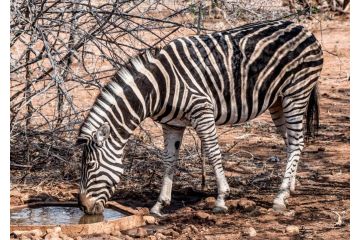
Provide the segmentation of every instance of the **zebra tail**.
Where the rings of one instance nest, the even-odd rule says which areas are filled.
[[[316,84],[313,89],[310,95],[309,101],[306,114],[306,136],[307,138],[314,137],[316,136],[319,128],[319,98],[318,85]]]

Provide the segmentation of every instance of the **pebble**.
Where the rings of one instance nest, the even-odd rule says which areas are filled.
[[[29,238],[29,237],[25,235],[21,235],[19,239],[22,240],[31,240],[31,238]]]
[[[112,231],[111,229],[107,227],[107,229],[106,227],[103,231],[105,234],[110,235]]]
[[[47,240],[60,240],[60,239],[59,235],[55,232],[50,232],[52,233],[48,233],[45,237],[44,239]]]
[[[61,227],[53,227],[55,228],[46,229],[46,232],[47,234],[52,233],[60,233],[61,231]]]
[[[125,234],[130,236],[133,237],[146,237],[148,234],[147,230],[143,228],[134,228],[136,229],[131,229],[126,231]]]
[[[155,224],[156,222],[156,218],[152,216],[144,216],[143,218],[147,225],[148,224]]]
[[[164,229],[159,232],[160,233],[164,235],[174,237],[176,238],[180,236],[180,234],[174,230],[172,229]]]
[[[193,209],[189,207],[185,207],[180,210],[182,214],[183,213],[189,213],[193,211]]]
[[[215,205],[216,199],[213,197],[207,197],[205,200],[206,207],[211,209],[215,207]]]
[[[37,237],[41,237],[45,234],[39,229],[34,229],[28,232],[32,235],[31,236]]]
[[[197,211],[195,215],[197,217],[200,219],[204,219],[204,220],[212,218],[211,217],[211,215],[203,211]]]
[[[82,240],[82,237],[81,236],[77,236],[74,240]]]
[[[255,209],[256,205],[257,204],[253,201],[249,200],[246,198],[242,198],[240,199],[239,199],[238,203],[238,207],[244,211],[247,212],[253,211]]]
[[[118,230],[114,230],[109,234],[116,237],[121,237],[122,235],[122,233]]]
[[[284,210],[283,215],[289,217],[294,217],[295,215],[295,211],[294,210],[290,210],[289,211],[285,211]]]
[[[246,228],[244,231],[244,235],[251,237],[255,237],[257,235],[256,230],[252,227],[248,227],[250,228]]]
[[[167,239],[167,237],[161,233],[156,233],[154,236],[157,238],[155,239],[162,240],[163,239]]]
[[[299,233],[299,228],[298,226],[290,225],[286,227],[286,232],[290,235],[292,236],[300,234]]]

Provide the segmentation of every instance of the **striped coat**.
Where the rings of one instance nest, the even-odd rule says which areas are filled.
[[[119,182],[119,175],[123,172],[122,159],[124,145],[134,130],[145,118],[149,117],[162,124],[165,144],[164,157],[165,170],[163,183],[159,199],[151,211],[159,216],[163,205],[169,204],[171,196],[173,172],[184,130],[188,126],[193,126],[202,142],[203,149],[214,169],[218,187],[218,194],[215,211],[226,211],[225,197],[230,190],[224,175],[215,125],[219,125],[245,122],[255,118],[269,109],[273,120],[282,136],[287,147],[288,161],[284,178],[274,204],[275,209],[281,210],[285,208],[285,200],[294,189],[296,171],[303,145],[303,118],[307,116],[307,129],[309,133],[313,130],[312,126],[318,123],[317,81],[323,64],[322,51],[320,45],[312,33],[301,26],[289,21],[274,21],[251,24],[228,30],[211,34],[178,38],[154,53],[148,52],[131,60],[127,67],[120,70],[102,91],[81,128],[78,142],[85,144],[82,171],[79,203],[87,213],[95,213],[103,210],[103,206],[113,193],[115,185]]]

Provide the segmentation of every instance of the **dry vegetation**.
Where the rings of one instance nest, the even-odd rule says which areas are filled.
[[[183,1],[120,1],[112,0],[84,1],[30,0],[26,1],[12,0],[11,7],[11,204],[16,205],[28,202],[44,200],[76,200],[80,164],[78,159],[79,149],[73,148],[78,128],[100,89],[109,80],[111,75],[132,56],[148,48],[159,47],[176,37],[219,30],[258,20],[278,18],[292,14],[288,4],[282,7],[282,1],[216,1],[211,2]],[[325,10],[334,9],[331,1],[326,5],[310,0],[311,16],[300,16],[294,15],[290,18],[309,27],[321,42],[325,51],[325,64],[320,82],[321,94],[321,126],[318,137],[307,145],[298,172],[299,184],[297,194],[289,200],[289,211],[284,214],[277,214],[271,211],[271,204],[280,182],[283,171],[285,159],[282,142],[267,114],[247,124],[220,127],[219,132],[225,167],[231,190],[232,206],[228,215],[211,215],[208,197],[215,196],[216,190],[214,178],[210,166],[206,166],[207,179],[206,190],[202,190],[200,142],[192,129],[186,130],[174,186],[173,203],[166,211],[170,214],[154,227],[147,228],[149,237],[176,239],[237,239],[246,234],[251,226],[257,231],[256,239],[347,239],[349,235],[349,24],[348,15]],[[155,203],[161,183],[161,160],[162,139],[160,126],[150,120],[146,120],[129,142],[125,160],[126,170],[114,199],[133,207],[150,207]],[[246,197],[256,206],[249,211],[237,205],[236,200]],[[288,225],[298,226],[299,234],[290,237],[286,231]],[[343,223],[338,225],[338,214],[342,217]],[[210,215],[201,217],[201,209]],[[302,10],[303,6],[295,5],[295,9]]]

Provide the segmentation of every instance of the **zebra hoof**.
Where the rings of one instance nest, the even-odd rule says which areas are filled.
[[[228,212],[228,207],[224,206],[215,206],[212,211],[215,213],[224,213]]]
[[[151,215],[158,218],[162,218],[166,216],[166,214],[162,214],[161,212],[157,211],[152,211],[151,209],[150,213]]]

